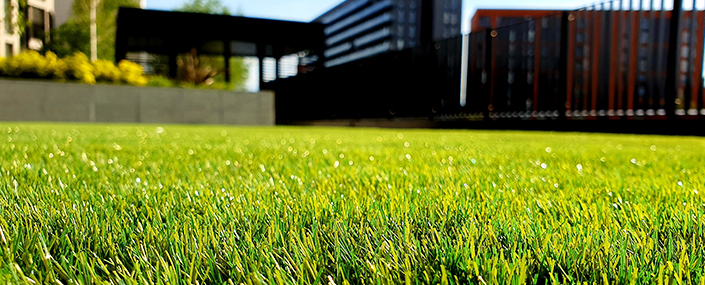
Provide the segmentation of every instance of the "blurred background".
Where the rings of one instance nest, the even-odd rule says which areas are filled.
[[[78,53],[89,56],[97,81],[107,77],[99,70],[124,61],[138,64],[146,79],[121,81],[154,87],[257,92],[272,92],[276,124],[330,124],[354,125],[369,120],[413,121],[409,126],[468,127],[463,123],[507,121],[502,127],[546,124],[576,125],[595,122],[611,127],[615,122],[682,121],[678,127],[705,117],[705,98],[703,94],[703,45],[705,0],[620,0],[586,3],[582,0],[501,1],[443,0],[310,0],[289,1],[161,0],[3,0],[3,18],[0,36],[0,54],[8,58],[32,50],[66,59]],[[8,66],[22,64],[19,59]]]

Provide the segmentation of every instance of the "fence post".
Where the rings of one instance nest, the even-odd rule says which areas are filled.
[[[567,104],[568,86],[569,86],[568,81],[569,80],[568,71],[570,63],[568,61],[568,53],[573,51],[569,51],[569,27],[568,29],[570,13],[569,11],[563,11],[561,21],[560,57],[559,58],[559,73],[561,77],[559,81],[558,91],[558,103],[559,119],[566,119]]]
[[[492,102],[491,97],[492,99],[492,74],[494,70],[494,66],[492,64],[492,58],[493,52],[492,48],[493,30],[488,28],[485,33],[485,52],[484,69],[486,74],[485,81],[484,85],[485,85],[483,97],[482,104],[483,111],[482,111],[484,119],[488,121]]]
[[[679,56],[678,52],[680,45],[680,20],[682,12],[682,0],[674,0],[673,10],[671,16],[669,35],[667,61],[665,92],[664,96],[667,119],[671,120],[675,118],[675,109],[676,105],[675,102],[678,91],[678,84],[677,84],[679,69],[678,70]]]

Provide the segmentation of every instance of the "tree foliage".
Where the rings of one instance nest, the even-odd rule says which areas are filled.
[[[53,31],[51,43],[46,47],[60,56],[67,56],[77,52],[81,52],[85,54],[90,54],[90,0],[74,0],[72,8],[72,17],[65,23]],[[102,0],[98,3],[97,10],[97,17],[96,21],[97,29],[98,51],[98,58],[113,61],[115,54],[115,40],[117,12],[119,7],[139,7],[139,0]]]
[[[191,0],[175,10],[177,11],[198,13],[215,14],[230,15],[228,7],[224,5],[218,0]]]

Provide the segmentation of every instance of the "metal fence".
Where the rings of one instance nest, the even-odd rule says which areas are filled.
[[[602,117],[616,119],[664,119],[695,118],[705,114],[703,91],[703,42],[705,14],[695,1],[688,0],[684,9],[682,0],[664,1],[625,0],[608,2],[573,11],[560,11],[553,15],[532,19],[506,26],[470,34],[468,38],[468,67],[465,106],[455,110],[446,110],[452,113],[462,112],[465,118],[504,119],[596,119]]]

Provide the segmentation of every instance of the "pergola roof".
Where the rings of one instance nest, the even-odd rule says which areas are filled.
[[[165,55],[172,54],[186,53],[195,48],[202,54],[224,55],[228,52],[224,47],[226,43],[230,43],[230,54],[234,56],[280,57],[306,50],[321,51],[323,42],[323,24],[275,20],[234,16],[137,9],[135,8],[120,8],[117,20],[116,47],[116,60],[124,59],[128,52],[146,52]]]

